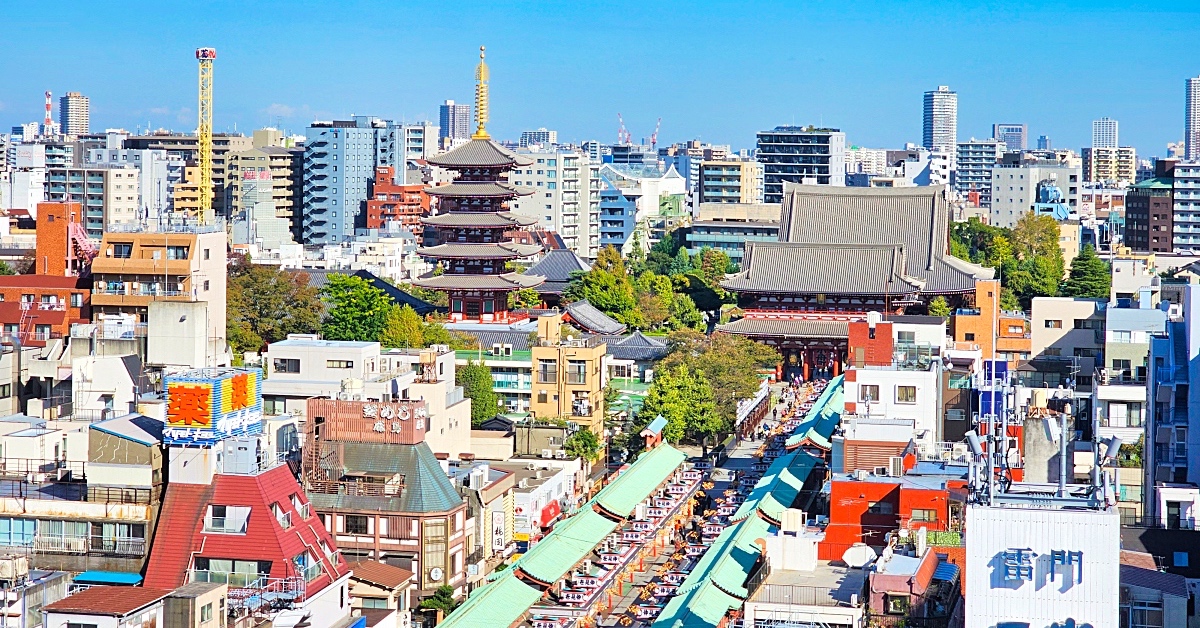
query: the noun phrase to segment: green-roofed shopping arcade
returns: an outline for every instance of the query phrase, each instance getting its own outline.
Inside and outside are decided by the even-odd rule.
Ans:
[[[597,564],[596,549],[622,528],[635,513],[639,504],[655,497],[656,491],[665,484],[671,490],[679,482],[687,482],[685,491],[676,491],[676,514],[689,513],[691,496],[699,486],[699,473],[687,472],[677,475],[687,458],[683,452],[664,444],[644,452],[616,478],[601,490],[574,515],[560,522],[540,541],[503,571],[493,574],[492,581],[476,591],[439,625],[449,628],[504,628],[528,620],[532,609],[548,595],[562,591],[554,587],[578,565],[590,559]],[[661,520],[657,533],[672,529],[669,517]],[[610,565],[604,575],[619,578],[618,568]],[[639,552],[635,551],[626,553],[630,558]],[[646,542],[654,542],[653,532]]]

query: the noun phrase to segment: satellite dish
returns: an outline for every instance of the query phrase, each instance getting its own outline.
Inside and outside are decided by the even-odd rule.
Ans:
[[[875,550],[863,543],[855,543],[843,553],[842,559],[850,568],[861,568],[869,564],[877,558]]]

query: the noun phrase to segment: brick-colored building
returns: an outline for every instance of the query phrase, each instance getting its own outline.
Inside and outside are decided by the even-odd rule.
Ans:
[[[952,315],[950,321],[950,334],[956,343],[978,346],[985,358],[1003,359],[1013,365],[1030,358],[1031,344],[1029,322],[1024,313],[1007,311],[997,308],[1001,289],[999,280],[984,280],[976,283],[974,309],[958,309]]]
[[[420,243],[423,229],[419,220],[430,211],[430,197],[424,190],[425,185],[398,185],[394,183],[395,168],[389,166],[380,166],[375,169],[375,174],[370,197],[367,201],[366,229],[381,229],[387,221],[399,221],[417,236]]]
[[[952,489],[961,488],[962,481],[938,477],[899,477],[868,475],[835,475],[830,483],[829,504],[829,523],[819,550],[823,559],[838,559],[852,544],[861,543],[878,547],[885,546],[885,534],[901,529],[915,529],[922,527],[932,531],[950,530],[961,518],[961,503],[952,508]]]

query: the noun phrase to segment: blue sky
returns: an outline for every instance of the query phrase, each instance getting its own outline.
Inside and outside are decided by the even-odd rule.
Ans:
[[[300,133],[308,121],[366,113],[394,119],[434,119],[442,99],[470,100],[478,45],[487,45],[492,73],[492,134],[505,139],[540,126],[558,130],[560,139],[615,141],[619,111],[636,139],[650,134],[661,116],[660,143],[696,138],[750,148],[756,131],[779,124],[821,124],[842,128],[853,145],[893,147],[921,139],[921,92],[944,83],[959,92],[959,138],[988,136],[992,122],[1026,122],[1032,138],[1047,133],[1057,146],[1078,148],[1090,142],[1090,121],[1105,115],[1120,120],[1121,143],[1136,146],[1140,155],[1164,154],[1166,142],[1182,139],[1184,79],[1200,74],[1200,2],[873,2],[592,2],[322,2],[204,1],[205,11],[177,9],[174,2],[63,2],[1,0],[0,13],[7,30],[0,42],[0,128],[42,118],[43,92],[81,91],[91,98],[93,128],[147,126],[189,130],[195,128],[196,46],[217,47],[215,123],[217,130],[247,131],[273,122]]]

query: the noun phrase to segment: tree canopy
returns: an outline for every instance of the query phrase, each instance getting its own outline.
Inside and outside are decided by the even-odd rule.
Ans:
[[[716,334],[709,336],[690,330],[681,330],[673,333],[667,338],[672,351],[659,363],[659,372],[677,365],[687,365],[691,371],[700,374],[711,383],[717,410],[721,418],[730,425],[736,416],[737,404],[740,400],[750,398],[756,394],[761,383],[760,370],[774,367],[780,359],[779,352],[768,346],[733,334]]]
[[[1027,309],[1032,299],[1039,296],[1058,296],[1064,267],[1063,255],[1058,245],[1059,231],[1058,223],[1050,216],[1027,213],[1019,219],[1013,230],[984,224],[975,218],[952,225],[950,248],[951,254],[974,263],[998,269],[1003,290],[1002,297],[1006,309]]]
[[[440,585],[434,592],[432,596],[421,600],[419,607],[422,609],[442,611],[445,616],[451,613],[458,605],[454,598],[454,589],[448,585]]]
[[[500,399],[493,389],[493,382],[490,369],[481,362],[471,362],[456,369],[456,382],[463,387],[464,396],[471,399],[471,415],[472,425],[476,427],[485,421],[495,416],[499,412]]]
[[[308,285],[306,273],[290,272],[275,266],[255,265],[244,259],[231,266],[227,290],[227,338],[235,357],[243,353],[259,351],[267,344],[283,340],[291,333],[316,333],[320,328],[322,306],[316,289]]]
[[[696,441],[719,436],[726,430],[725,422],[717,411],[713,387],[703,373],[694,371],[686,364],[681,363],[658,371],[641,410],[641,417],[652,417],[661,415],[668,421],[663,430],[663,438],[670,443],[678,443],[685,438]]]
[[[1069,278],[1062,284],[1062,292],[1064,296],[1078,297],[1105,298],[1109,296],[1111,285],[1111,275],[1108,263],[1096,255],[1095,250],[1091,245],[1087,245],[1077,257],[1073,260]]]
[[[930,302],[928,309],[928,313],[931,315],[945,318],[950,316],[951,310],[945,297],[939,295]]]
[[[422,328],[423,322],[420,317],[410,305],[406,304],[402,306],[392,305],[388,311],[379,340],[383,348],[419,348],[427,346],[425,342]]]
[[[328,304],[329,309],[322,326],[322,335],[329,340],[361,341],[378,341],[384,328],[391,306],[391,301],[383,291],[373,286],[361,277],[334,273],[329,276],[327,285],[321,291],[322,299]]]
[[[599,457],[602,450],[602,445],[598,437],[590,429],[582,429],[569,436],[564,442],[564,448],[570,457],[578,457],[594,463]]]

